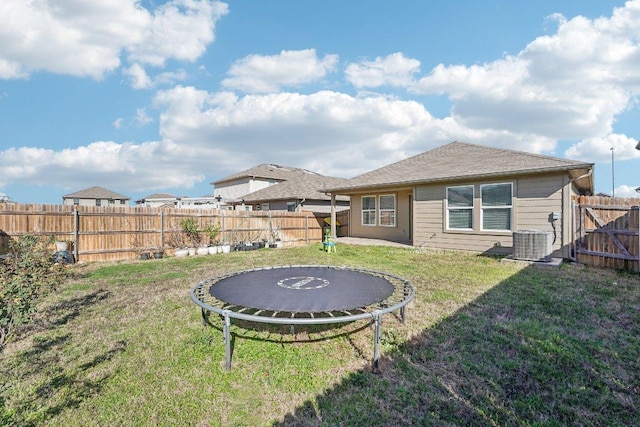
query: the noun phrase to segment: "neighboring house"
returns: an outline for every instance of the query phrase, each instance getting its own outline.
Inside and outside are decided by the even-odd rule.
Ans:
[[[106,189],[98,186],[94,186],[83,190],[65,195],[62,196],[63,201],[63,205],[96,206],[108,206],[112,207],[121,206],[123,207],[128,205],[130,198],[126,196]]]
[[[241,201],[242,197],[248,194],[291,179],[310,171],[292,167],[265,163],[232,175],[211,183],[215,188],[215,196],[220,197],[224,204],[231,201]]]
[[[180,197],[165,193],[157,193],[147,196],[134,202],[139,206],[158,208],[156,207],[171,208],[210,209],[220,207],[220,198],[216,198],[210,195],[209,196],[195,197],[184,196]]]
[[[166,193],[155,193],[135,201],[135,206],[141,206],[153,208],[162,207],[174,207],[177,202],[176,196]]]
[[[375,238],[408,243],[414,246],[483,252],[511,253],[513,244],[513,231],[535,230],[553,233],[553,246],[554,256],[568,257],[569,244],[572,238],[572,195],[593,195],[593,164],[459,142],[453,142],[437,148],[353,178],[329,190],[331,194],[349,195],[351,200],[350,236],[355,237]]]
[[[346,179],[325,176],[307,171],[291,179],[248,194],[242,197],[245,205],[251,206],[253,210],[284,210],[292,212],[304,210],[319,213],[329,213],[331,209],[331,197],[323,189],[341,185]],[[335,201],[336,210],[349,209],[349,196],[338,196]]]

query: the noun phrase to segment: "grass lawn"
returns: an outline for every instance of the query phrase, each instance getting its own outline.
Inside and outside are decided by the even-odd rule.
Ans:
[[[340,245],[338,254],[325,254],[316,244],[308,247],[233,253],[208,256],[72,266],[72,279],[41,303],[37,319],[0,353],[0,425],[39,426],[290,426],[395,426],[399,425],[482,426],[638,425],[640,418],[640,277],[634,274],[565,265],[558,269],[529,267],[467,253]],[[226,371],[221,325],[203,328],[198,307],[190,301],[189,292],[195,283],[207,277],[241,269],[288,264],[330,264],[373,268],[408,278],[418,291],[403,325],[392,313],[384,316],[379,374],[371,371],[373,329],[364,322],[334,328],[297,328],[295,337],[263,326],[231,327],[235,336],[232,371]]]

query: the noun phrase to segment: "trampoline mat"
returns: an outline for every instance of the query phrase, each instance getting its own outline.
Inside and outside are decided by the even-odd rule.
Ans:
[[[221,279],[211,286],[209,292],[215,298],[229,304],[271,311],[306,312],[322,312],[348,310],[366,306],[382,301],[390,296],[394,290],[394,285],[386,279],[363,272],[323,267],[287,267],[243,272]]]

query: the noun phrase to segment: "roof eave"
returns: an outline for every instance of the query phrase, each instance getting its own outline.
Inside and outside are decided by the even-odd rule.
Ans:
[[[520,175],[538,174],[552,172],[558,172],[583,169],[587,171],[592,169],[594,165],[589,163],[568,166],[557,167],[541,168],[533,170],[520,170],[466,175],[462,176],[442,177],[430,179],[425,179],[402,181],[392,181],[384,183],[368,184],[350,187],[339,187],[323,190],[330,194],[334,193],[341,194],[348,194],[348,192],[360,191],[374,189],[382,187],[394,187],[411,186],[415,185],[466,180],[473,180],[491,178],[497,178],[509,176]]]

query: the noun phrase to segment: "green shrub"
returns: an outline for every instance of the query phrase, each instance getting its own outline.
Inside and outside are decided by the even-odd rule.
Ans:
[[[201,240],[198,228],[198,221],[194,218],[187,218],[182,220],[181,225],[182,230],[185,234],[187,242],[188,242],[189,246],[198,246]]]
[[[56,288],[66,278],[66,271],[64,265],[54,264],[52,258],[52,250],[53,238],[45,239],[30,234],[26,234],[11,241],[9,245],[10,250],[5,260],[0,263],[0,351],[15,332],[16,328],[31,321],[36,310],[36,304],[39,298]]]

